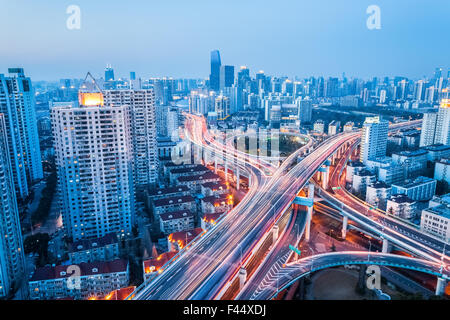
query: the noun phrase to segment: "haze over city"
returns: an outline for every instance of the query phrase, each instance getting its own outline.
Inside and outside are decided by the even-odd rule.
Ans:
[[[362,0],[336,1],[332,0],[308,1],[287,0],[277,1],[178,1],[148,1],[136,0],[124,2],[106,1],[64,1],[42,0],[38,2],[28,0],[2,1],[0,15],[0,37],[3,41],[0,56],[0,70],[14,65],[24,67],[35,80],[52,80],[68,77],[82,77],[88,69],[96,76],[100,76],[104,65],[109,63],[115,67],[117,75],[127,75],[130,70],[138,70],[139,76],[145,77],[168,76],[175,77],[204,78],[208,76],[207,52],[218,48],[226,59],[224,63],[237,66],[246,65],[254,72],[264,70],[267,74],[305,77],[310,76],[340,76],[344,71],[348,77],[399,76],[418,78],[428,74],[436,66],[447,64],[450,45],[445,36],[450,32],[448,17],[450,1],[391,1],[383,0],[375,2],[381,9],[381,30],[366,29],[366,9],[374,1]],[[74,3],[81,8],[81,30],[66,29],[66,8]]]

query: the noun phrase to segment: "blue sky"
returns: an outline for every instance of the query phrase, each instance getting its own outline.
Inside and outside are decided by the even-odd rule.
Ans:
[[[21,65],[34,80],[58,79],[65,77],[82,77],[88,70],[97,76],[102,74],[106,63],[112,64],[117,75],[127,76],[130,70],[135,70],[140,77],[165,76],[206,78],[209,73],[209,51],[219,48],[223,64],[246,65],[254,72],[262,69],[268,74],[306,77],[311,75],[338,76],[345,72],[347,76],[367,77],[404,75],[413,78],[430,75],[437,66],[450,68],[450,18],[450,0],[282,0],[129,0],[125,1],[105,0],[0,0],[0,73],[5,73],[8,67]],[[66,8],[73,3],[81,8],[81,30],[66,29]],[[381,8],[381,30],[368,30],[366,8],[373,3]]]

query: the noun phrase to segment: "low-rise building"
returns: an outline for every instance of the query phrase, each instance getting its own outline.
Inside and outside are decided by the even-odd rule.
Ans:
[[[119,256],[119,243],[118,238],[116,233],[110,233],[100,238],[94,239],[87,239],[76,241],[69,245],[68,251],[69,253],[69,258],[72,264],[79,264],[83,262],[87,263],[91,262],[102,261],[111,261],[117,259]]]
[[[446,159],[443,159],[435,163],[434,179],[435,179],[439,181],[446,181],[449,185],[450,183],[450,158]]]
[[[188,195],[188,196],[173,197],[169,198],[160,199],[153,201],[153,211],[155,218],[159,220],[159,216],[164,213],[177,211],[188,210],[192,212],[196,212],[196,204],[195,200],[192,196]]]
[[[354,122],[348,122],[344,125],[343,130],[343,132],[349,132],[353,131],[354,126]]]
[[[385,183],[383,182],[376,182],[366,187],[366,202],[382,210],[386,209],[387,198],[388,200],[391,196],[391,187]]]
[[[334,120],[333,121],[329,123],[328,130],[328,135],[335,135],[340,132],[340,125],[341,125],[340,121]]]
[[[206,213],[204,214],[202,219],[201,220],[201,228],[205,230],[207,230],[216,225],[217,221],[225,214],[228,212],[226,211],[221,211],[223,212],[217,211],[219,212],[211,213]]]
[[[220,183],[211,182],[207,182],[209,183],[202,184],[201,187],[201,194],[205,196],[210,196],[228,194],[230,190],[226,184],[219,182]]]
[[[209,172],[209,169],[202,165],[198,164],[194,167],[184,168],[174,168],[170,170],[169,175],[169,179],[171,184],[176,184],[177,180],[179,177],[198,176],[206,173]]]
[[[209,171],[205,173],[200,175],[186,176],[182,176],[177,178],[177,181],[179,185],[184,185],[186,186],[194,192],[199,193],[201,192],[201,185],[205,183],[212,182],[217,183],[221,180],[219,176],[216,174],[212,172]]]
[[[372,172],[374,172],[376,176],[378,181],[384,182],[388,184],[399,183],[403,182],[406,178],[406,172],[405,168],[401,165],[394,163],[391,157],[379,157],[373,160],[367,160],[366,163],[367,168]]]
[[[426,209],[422,210],[421,221],[420,226],[421,230],[437,237],[443,240],[448,243],[450,240],[450,194],[441,197],[437,197],[433,198],[430,202],[430,207]]]
[[[50,300],[63,299],[69,297],[76,299],[87,299],[91,297],[101,298],[113,291],[128,286],[129,282],[129,271],[127,260],[118,259],[113,261],[103,262],[83,263],[72,265],[59,265],[55,267],[46,266],[46,267],[37,268],[29,281],[30,299],[35,300]],[[71,276],[78,273],[80,278]]]
[[[364,200],[366,193],[367,186],[372,184],[376,181],[376,177],[374,174],[367,170],[363,170],[359,172],[358,172],[353,175],[352,188],[352,192],[356,194],[361,196]]]
[[[195,219],[195,215],[191,211],[187,210],[178,211],[163,213],[160,216],[160,230],[166,235],[176,232],[190,230],[194,228]]]
[[[436,144],[434,145],[427,146],[422,148],[423,150],[427,151],[427,160],[431,162],[434,162],[439,160],[443,158],[449,158],[450,156],[450,145]]]
[[[411,199],[417,201],[428,201],[434,196],[436,188],[436,180],[424,176],[420,176],[413,180],[408,180],[402,184],[392,184],[392,194],[402,194],[406,195]]]
[[[161,254],[157,257],[143,261],[143,269],[144,281],[148,280],[154,274],[178,253],[177,251],[168,251],[170,252],[165,252]]]
[[[318,133],[323,134],[325,129],[325,125],[324,121],[319,119],[319,120],[316,121],[313,126],[313,130]]]
[[[205,197],[201,199],[201,209],[203,213],[227,212],[233,208],[233,199],[232,195],[220,195],[216,196],[211,196]]]
[[[353,175],[356,173],[358,173],[366,169],[363,163],[362,163],[358,161],[351,161],[353,162],[349,162],[346,167],[346,182],[348,183],[352,183],[353,179]]]
[[[198,237],[202,236],[205,232],[202,228],[197,228],[190,230],[186,231],[182,231],[170,234],[167,238],[168,242],[168,251],[179,251],[185,247],[195,239]]]
[[[395,195],[387,200],[387,206],[386,210],[387,214],[403,219],[410,220],[414,219],[417,215],[418,211],[417,206],[417,202],[411,199],[405,195]]]
[[[415,177],[421,174],[423,174],[427,167],[427,152],[424,150],[416,150],[414,151],[404,151],[392,154],[392,160],[394,164],[401,165],[406,171],[406,176],[409,178]]]

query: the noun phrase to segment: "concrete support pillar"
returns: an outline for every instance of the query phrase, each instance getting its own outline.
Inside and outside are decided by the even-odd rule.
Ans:
[[[240,188],[240,175],[239,166],[237,166],[236,173],[236,189],[239,190]]]
[[[444,294],[447,283],[446,279],[439,277],[438,276],[437,281],[435,295],[438,296],[442,296]]]
[[[325,170],[326,171],[322,172],[322,188],[326,190],[328,189],[329,170],[329,167],[327,166],[325,166]]]
[[[347,216],[343,216],[342,234],[342,238],[346,239],[347,228],[348,222],[348,218]]]
[[[312,215],[313,207],[308,207],[307,214],[305,230],[305,240],[308,241],[310,240],[310,233],[311,225]]]
[[[387,239],[383,238],[382,248],[382,252],[384,253],[388,253],[389,249],[389,243]]]
[[[226,158],[224,159],[225,165],[224,164],[225,175],[225,181],[228,181],[228,162]]]
[[[310,182],[308,186],[308,198],[312,199],[313,201],[314,197],[314,184]]]
[[[278,225],[274,225],[272,229],[273,241],[271,242],[275,243],[277,240],[279,236],[279,229]]]
[[[241,267],[239,271],[239,276],[238,274],[239,280],[239,285],[240,291],[243,288],[245,283],[247,279],[247,272],[245,268],[243,267]]]

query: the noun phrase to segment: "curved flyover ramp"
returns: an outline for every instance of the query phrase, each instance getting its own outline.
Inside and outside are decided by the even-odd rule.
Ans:
[[[450,277],[450,266],[415,258],[412,258],[398,255],[381,253],[353,251],[347,251],[345,252],[338,252],[328,253],[307,257],[288,264],[283,268],[279,270],[277,274],[272,277],[272,281],[262,288],[254,293],[250,300],[266,300],[274,298],[280,292],[285,289],[304,276],[316,271],[332,267],[347,265],[373,265],[395,267],[413,270],[431,274],[449,281]]]

